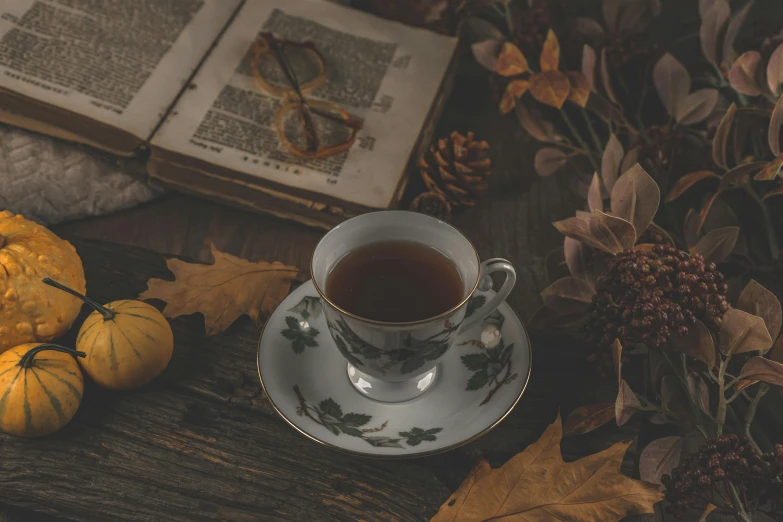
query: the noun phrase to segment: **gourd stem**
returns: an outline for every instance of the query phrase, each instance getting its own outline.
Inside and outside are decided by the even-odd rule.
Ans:
[[[87,355],[83,352],[74,350],[60,345],[46,343],[31,349],[21,357],[18,365],[26,369],[32,368],[34,358],[40,351],[56,351],[69,354],[75,357],[84,357]]]
[[[109,309],[84,295],[77,292],[47,277],[41,281],[48,285],[54,287],[78,298],[102,314],[105,320],[113,320],[117,313]]]

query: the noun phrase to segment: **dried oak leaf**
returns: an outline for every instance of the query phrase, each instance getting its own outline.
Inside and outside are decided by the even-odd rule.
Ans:
[[[664,498],[658,486],[624,476],[619,469],[629,443],[618,443],[603,451],[572,462],[564,463],[560,449],[562,427],[559,415],[537,441],[499,468],[493,469],[483,460],[470,472],[460,487],[441,507],[430,522],[463,522],[493,520],[525,521],[542,520],[567,520],[577,522],[619,520],[630,514],[653,513],[653,505]]]
[[[169,318],[198,313],[204,314],[206,333],[210,337],[225,330],[241,315],[248,314],[258,326],[288,294],[292,282],[300,271],[295,267],[285,265],[279,262],[268,263],[264,261],[252,262],[217,251],[213,245],[210,249],[215,262],[211,265],[190,263],[176,259],[167,259],[167,267],[175,275],[175,280],[149,279],[147,289],[140,295],[139,299],[160,299],[167,303],[162,313]]]

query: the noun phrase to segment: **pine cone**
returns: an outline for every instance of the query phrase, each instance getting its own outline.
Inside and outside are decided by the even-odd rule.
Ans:
[[[489,156],[489,147],[486,141],[476,141],[471,131],[465,137],[454,130],[448,138],[440,139],[431,145],[429,150],[419,162],[422,179],[430,191],[441,194],[455,210],[458,206],[473,207],[477,198],[487,193],[489,185],[487,178],[491,172],[491,160]]]
[[[411,203],[410,209],[414,211],[435,217],[443,221],[450,221],[451,215],[451,206],[443,195],[437,192],[429,191],[418,195]]]

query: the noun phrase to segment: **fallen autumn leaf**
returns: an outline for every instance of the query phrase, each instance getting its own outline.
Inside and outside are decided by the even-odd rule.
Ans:
[[[573,462],[564,463],[561,452],[562,424],[559,416],[545,431],[539,439],[499,468],[493,469],[483,460],[470,472],[458,490],[446,500],[430,522],[466,522],[492,520],[567,520],[575,522],[614,521],[632,514],[653,513],[653,505],[664,498],[656,485],[628,478],[619,471],[629,443],[617,443],[605,450]]]
[[[299,272],[296,267],[284,265],[280,262],[268,263],[264,261],[252,262],[220,252],[213,245],[211,251],[215,261],[212,265],[190,263],[176,259],[167,259],[167,266],[174,275],[176,280],[149,279],[147,289],[140,295],[139,300],[160,299],[167,303],[162,313],[169,318],[198,313],[204,314],[207,335],[212,336],[225,330],[241,315],[248,314],[258,326],[265,316],[269,315],[288,293],[292,282]]]

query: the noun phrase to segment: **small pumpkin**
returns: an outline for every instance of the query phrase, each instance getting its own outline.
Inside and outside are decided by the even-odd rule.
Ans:
[[[0,354],[0,430],[9,434],[22,437],[34,437],[48,435],[60,429],[72,419],[80,405],[83,393],[83,376],[74,357],[85,354],[62,346],[51,344],[32,343],[18,346]]]
[[[43,282],[75,296],[95,309],[80,327],[75,347],[87,355],[78,361],[83,370],[101,387],[117,390],[128,390],[142,386],[161,374],[170,361],[173,351],[173,333],[167,320],[159,311],[149,304],[135,300],[118,300],[103,306],[89,298],[48,278]]]
[[[81,309],[81,302],[73,297],[50,288],[41,283],[41,278],[50,277],[81,292],[85,291],[86,284],[81,261],[73,246],[68,242],[59,238],[46,228],[7,211],[1,211],[0,216],[0,353],[8,349],[25,343],[50,341],[63,335],[71,326]]]

